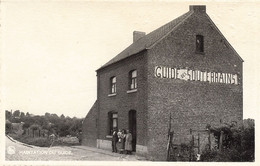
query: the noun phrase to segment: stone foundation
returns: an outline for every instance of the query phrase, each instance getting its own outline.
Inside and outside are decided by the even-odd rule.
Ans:
[[[101,149],[110,150],[111,152],[112,148],[112,144],[110,140],[105,140],[97,139],[97,148]],[[140,155],[145,156],[148,154],[147,146],[140,145],[136,145],[136,154]]]

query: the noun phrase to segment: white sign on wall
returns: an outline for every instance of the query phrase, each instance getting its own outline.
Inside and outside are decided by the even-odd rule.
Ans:
[[[212,83],[216,83],[233,84],[238,85],[238,78],[237,74],[226,73],[214,72],[204,71],[196,70],[192,70],[187,68],[183,69],[175,68],[160,66],[155,66],[154,75],[158,78],[178,79],[189,81],[199,81]]]

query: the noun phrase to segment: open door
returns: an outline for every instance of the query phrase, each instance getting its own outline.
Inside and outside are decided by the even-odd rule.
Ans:
[[[134,110],[130,110],[129,113],[129,130],[131,131],[133,139],[132,142],[132,148],[135,153],[136,150],[136,145],[137,139],[136,141],[137,136],[136,131],[136,111]]]

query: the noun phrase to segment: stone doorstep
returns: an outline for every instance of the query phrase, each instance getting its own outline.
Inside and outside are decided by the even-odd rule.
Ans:
[[[115,157],[127,158],[132,159],[130,158],[135,159],[139,161],[146,161],[148,160],[144,157],[136,155],[136,153],[134,152],[132,152],[132,155],[123,154],[115,153],[112,152],[107,150],[95,148],[94,147],[82,146],[71,146],[71,148],[75,148],[85,150],[87,150],[103,154],[108,155]]]

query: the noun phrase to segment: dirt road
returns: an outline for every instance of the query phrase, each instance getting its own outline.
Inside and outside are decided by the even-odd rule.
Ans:
[[[49,148],[45,147],[39,147],[27,145],[16,141],[14,141],[6,137],[6,157],[5,155],[6,161],[65,161],[63,160],[70,161],[80,160],[95,161],[136,161],[143,160],[145,159],[134,155],[126,155],[113,153],[109,151],[83,146],[70,146],[72,147],[64,146],[58,146]]]

